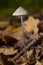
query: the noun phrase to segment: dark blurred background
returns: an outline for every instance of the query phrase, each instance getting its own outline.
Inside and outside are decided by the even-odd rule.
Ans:
[[[28,12],[32,14],[35,13],[42,13],[43,15],[43,0],[0,0],[0,17],[3,18],[5,16],[6,17],[10,15],[12,15],[13,12],[20,6],[24,7]]]
[[[40,11],[38,12],[43,11],[43,0],[0,0],[0,14],[9,14],[13,12],[14,11],[16,11],[14,10],[20,6],[24,7],[26,9],[31,13],[32,12],[36,12]]]

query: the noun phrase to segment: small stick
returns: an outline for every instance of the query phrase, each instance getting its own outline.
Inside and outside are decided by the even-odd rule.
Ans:
[[[40,38],[40,37],[36,39],[29,43],[21,52],[17,53],[17,55],[12,59],[10,60],[16,60],[19,56],[20,58],[20,55],[24,52],[25,48],[27,51],[27,48],[29,48],[36,43],[34,42]]]

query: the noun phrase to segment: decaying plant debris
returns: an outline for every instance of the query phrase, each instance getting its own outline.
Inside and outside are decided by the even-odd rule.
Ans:
[[[3,51],[1,51],[0,56],[2,62],[2,64],[7,65],[7,64],[10,65],[10,64],[12,65],[13,63],[14,65],[17,64],[17,65],[21,65],[24,64],[24,65],[37,65],[38,63],[41,64],[43,62],[43,44],[42,44],[42,39],[43,37],[41,37],[35,40],[33,40],[27,43],[30,43],[30,44],[26,44],[26,46],[25,49],[22,47],[21,49],[20,46],[16,46],[16,48],[15,48],[15,44],[14,47],[10,47],[10,48],[9,47],[3,47],[3,48],[0,48],[1,50],[3,50]],[[27,60],[26,60],[25,53],[24,52],[26,48],[27,51],[26,51],[26,54],[27,54]],[[8,49],[10,49],[8,50]],[[40,42],[39,42],[40,41]],[[38,42],[39,42],[39,43]],[[17,44],[16,44],[17,45]]]
[[[33,25],[35,28],[33,31],[33,29],[32,27],[32,31],[26,30],[28,29],[26,29],[25,35],[25,39],[24,43],[25,45],[25,49],[24,47],[22,43],[23,43],[23,40],[22,39],[20,40],[15,37],[11,35],[12,36],[8,35],[3,34],[5,35],[2,34],[4,33],[0,34],[0,65],[43,65],[43,26],[40,27],[40,23],[38,26],[38,30],[39,29],[37,33],[35,33],[35,30],[37,25],[35,26]],[[28,33],[27,34],[28,31],[30,32]],[[35,21],[34,19],[33,22]],[[31,18],[30,20],[32,20]],[[32,32],[34,31],[34,33]],[[32,24],[33,24],[33,23],[32,22]],[[35,24],[35,23],[34,22],[34,24]],[[42,23],[41,22],[41,24],[42,24]],[[40,29],[41,29],[41,30],[40,31]],[[17,35],[18,35],[18,34],[17,33]]]

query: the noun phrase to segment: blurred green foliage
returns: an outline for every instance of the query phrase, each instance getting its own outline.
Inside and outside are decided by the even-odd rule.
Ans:
[[[32,12],[38,11],[42,9],[43,9],[43,0],[0,0],[0,13],[9,13],[9,14],[13,12],[14,11],[16,11],[14,10],[20,6],[24,7],[26,9],[31,13]]]

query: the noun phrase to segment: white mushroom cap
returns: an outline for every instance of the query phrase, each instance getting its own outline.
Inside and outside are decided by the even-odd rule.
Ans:
[[[28,13],[24,8],[20,7],[17,9],[16,10],[13,14],[13,16],[19,16],[28,15]]]

